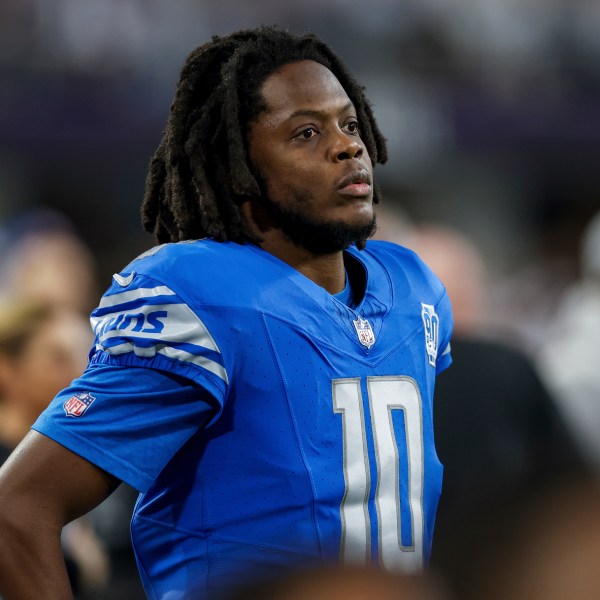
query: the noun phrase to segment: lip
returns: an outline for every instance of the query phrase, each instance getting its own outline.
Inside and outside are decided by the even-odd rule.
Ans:
[[[362,197],[370,195],[372,192],[372,178],[370,172],[365,169],[359,169],[344,176],[338,183],[337,189],[339,193],[346,195],[357,197]]]

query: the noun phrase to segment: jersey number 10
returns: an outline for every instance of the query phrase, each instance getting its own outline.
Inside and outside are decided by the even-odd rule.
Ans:
[[[372,434],[372,444],[376,461],[375,504],[378,528],[377,535],[380,564],[388,570],[417,571],[423,567],[423,490],[424,464],[421,398],[415,381],[409,377],[367,377],[368,408]],[[365,410],[361,391],[360,378],[337,379],[332,382],[334,412],[342,415],[345,493],[340,508],[342,528],[341,555],[343,562],[364,564],[371,555],[371,520],[368,503],[371,492],[371,473],[369,458]],[[410,545],[403,545],[400,498],[400,477],[406,477],[408,507],[410,519]],[[405,443],[399,448],[393,424],[392,414],[394,410],[404,411]],[[405,453],[403,462],[409,469],[401,475],[401,453]]]

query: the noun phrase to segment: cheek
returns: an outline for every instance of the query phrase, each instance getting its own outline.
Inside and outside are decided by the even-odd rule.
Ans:
[[[271,141],[265,142],[261,140],[250,147],[249,154],[253,170],[269,190],[281,190],[287,185],[292,184],[297,185],[314,178],[313,165],[309,165],[305,157],[293,152],[285,144],[281,144]]]
[[[269,198],[283,201],[292,199],[298,191],[306,189],[310,187],[310,182],[314,179],[314,175],[307,170],[298,165],[291,165],[275,159],[266,168],[261,174],[261,178]]]
[[[291,160],[285,157],[280,153],[274,152],[269,160],[265,165],[265,172],[268,173],[269,178],[278,181],[282,183],[286,181],[295,180],[306,175],[308,171],[306,165],[306,161],[299,160]]]
[[[280,185],[289,187],[300,190],[310,190],[324,192],[327,188],[327,183],[332,177],[331,173],[320,165],[306,160],[299,160],[289,164],[280,166],[276,173],[277,179]]]

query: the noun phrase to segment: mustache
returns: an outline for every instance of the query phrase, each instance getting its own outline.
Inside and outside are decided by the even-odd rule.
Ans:
[[[338,189],[342,188],[354,183],[365,183],[371,185],[372,183],[372,176],[370,172],[366,168],[362,168],[353,171],[347,174],[340,179],[337,183]]]

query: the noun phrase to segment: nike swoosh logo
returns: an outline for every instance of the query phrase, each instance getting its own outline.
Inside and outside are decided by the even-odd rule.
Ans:
[[[119,274],[115,274],[113,275],[113,279],[122,287],[126,287],[130,285],[134,278],[136,274],[137,273],[133,272],[126,277],[123,276]]]

